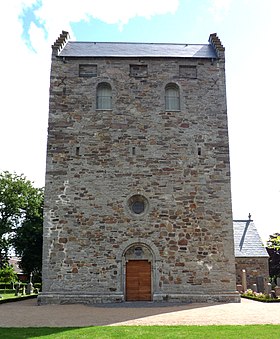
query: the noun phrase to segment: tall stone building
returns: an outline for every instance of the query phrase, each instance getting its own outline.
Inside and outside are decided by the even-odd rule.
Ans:
[[[211,34],[208,44],[112,43],[68,41],[68,32],[63,32],[52,47],[52,62],[50,83],[49,126],[47,157],[43,261],[43,291],[39,297],[39,303],[93,302],[115,302],[141,300],[166,301],[239,301],[236,285],[232,219],[226,99],[224,48],[216,34]]]

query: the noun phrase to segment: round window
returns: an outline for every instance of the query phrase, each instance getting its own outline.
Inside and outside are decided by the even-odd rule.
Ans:
[[[130,197],[128,201],[128,205],[132,213],[140,215],[141,214],[145,212],[148,206],[148,202],[146,198],[144,196],[140,195],[135,195],[131,197]]]
[[[143,213],[144,211],[144,202],[142,201],[136,201],[132,203],[131,208],[134,213],[139,214]]]

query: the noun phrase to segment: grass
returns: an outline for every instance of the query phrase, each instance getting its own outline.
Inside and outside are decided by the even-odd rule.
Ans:
[[[25,299],[33,298],[37,297],[37,294],[27,295],[23,295],[21,294],[17,296],[15,296],[15,293],[2,293],[0,294],[2,298],[0,298],[0,304],[3,303],[22,300]],[[1,339],[1,335],[0,337]]]
[[[12,299],[17,298],[19,297],[14,295],[16,294],[14,293],[1,293],[2,298],[0,300]]]
[[[197,339],[203,338],[204,339],[213,338],[217,339],[246,338],[263,339],[267,338],[272,339],[280,339],[280,325],[250,325],[246,326],[224,325],[222,326],[101,326],[81,328],[0,328],[0,338],[7,339],[43,338],[50,339],[54,338],[61,339],[67,339],[72,338],[79,339],[96,338],[100,339],[107,338],[127,338],[132,339],[137,338],[151,338],[174,339],[178,338]]]

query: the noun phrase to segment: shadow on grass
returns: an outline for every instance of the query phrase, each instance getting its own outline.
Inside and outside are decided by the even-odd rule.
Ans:
[[[75,330],[79,328],[63,328],[41,327],[34,327],[20,328],[12,327],[10,328],[0,328],[0,338],[7,339],[21,339],[36,338],[48,336],[53,335],[58,335],[58,337],[62,337],[63,339],[63,333],[65,333],[65,339],[71,337],[69,331]]]

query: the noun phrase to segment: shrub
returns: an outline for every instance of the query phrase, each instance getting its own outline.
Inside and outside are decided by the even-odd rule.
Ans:
[[[15,293],[15,290],[13,289],[0,289],[0,294],[8,294]]]
[[[34,288],[35,288],[39,291],[41,291],[42,287],[42,284],[40,283],[34,283]]]
[[[245,298],[251,299],[259,301],[272,302],[280,302],[280,299],[278,298],[271,298],[270,295],[262,293],[254,292],[253,290],[249,289],[245,291],[241,296]]]
[[[242,294],[245,296],[254,296],[254,292],[255,293],[252,289],[248,289]]]
[[[11,283],[0,283],[0,290],[9,289],[13,288],[13,285],[15,284]]]
[[[8,265],[10,264],[5,264],[0,270],[0,282],[8,284],[14,283],[14,282],[18,281],[18,278],[16,273],[13,267],[14,266]]]

